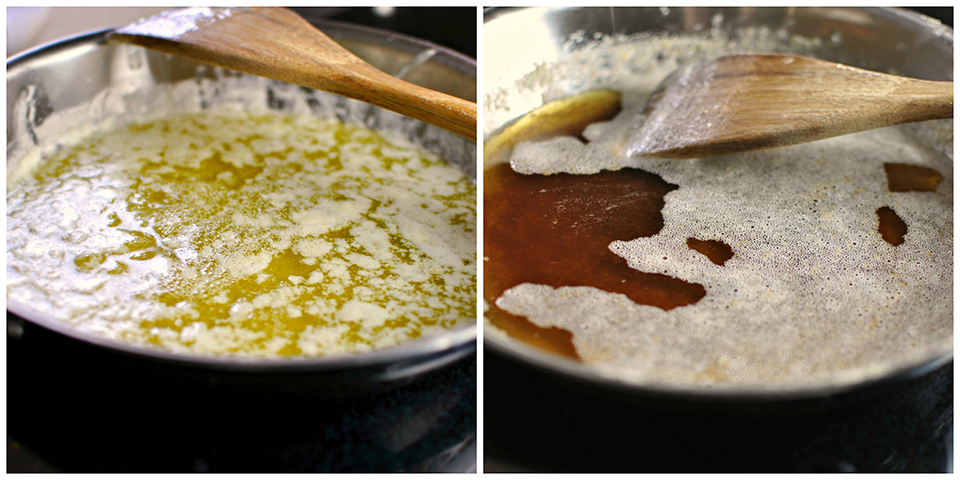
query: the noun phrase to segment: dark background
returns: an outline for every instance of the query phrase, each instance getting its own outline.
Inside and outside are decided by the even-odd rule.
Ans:
[[[296,7],[292,9],[308,18],[312,15],[322,16],[328,19],[369,26],[391,31],[426,40],[447,47],[474,58],[477,54],[477,21],[478,9],[474,7],[399,7],[392,9],[389,15],[377,14],[378,10],[373,8],[310,8]]]
[[[937,19],[946,25],[953,27],[953,7],[908,7],[908,9],[916,11],[923,14]]]

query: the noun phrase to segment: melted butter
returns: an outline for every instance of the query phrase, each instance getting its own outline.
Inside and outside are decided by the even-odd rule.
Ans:
[[[639,273],[658,273],[705,287],[706,293],[699,301],[667,310],[635,302],[622,293],[589,286],[539,284],[525,280],[490,294],[489,249],[485,248],[485,338],[498,340],[515,331],[497,324],[496,317],[510,315],[536,327],[529,336],[544,339],[546,331],[561,334],[556,343],[581,358],[584,369],[639,385],[726,390],[781,391],[851,385],[949,354],[953,345],[953,209],[952,122],[933,122],[919,129],[894,127],[843,136],[806,144],[744,154],[683,161],[626,155],[638,130],[647,120],[642,106],[665,76],[691,60],[754,51],[811,53],[817,44],[801,37],[763,30],[738,30],[731,36],[719,28],[707,35],[606,36],[594,42],[572,35],[559,55],[518,78],[508,72],[485,89],[485,130],[491,134],[543,100],[562,106],[562,97],[598,88],[622,91],[621,112],[615,117],[557,137],[515,142],[504,159],[490,159],[487,150],[497,145],[492,137],[485,146],[484,221],[489,222],[490,183],[486,178],[499,161],[525,176],[592,175],[606,171],[644,170],[677,187],[664,196],[662,228],[654,235],[612,241],[605,248]],[[889,184],[887,163],[922,167],[929,181],[924,191],[899,191]],[[891,246],[878,231],[877,208],[886,205],[910,228],[901,245]],[[735,254],[720,265],[687,242],[691,239],[722,241]],[[549,260],[561,265],[583,253],[575,245]],[[512,207],[519,212],[529,206],[519,202]],[[575,111],[560,123],[573,123]]]
[[[893,209],[888,206],[879,207],[876,212],[879,222],[878,231],[884,241],[894,246],[900,245],[904,243],[908,229],[907,225]]]
[[[635,169],[624,169],[614,172],[601,172],[594,175],[524,175],[513,171],[508,164],[501,164],[484,171],[484,255],[485,259],[484,292],[486,301],[491,305],[507,289],[526,282],[556,287],[589,286],[624,295],[637,304],[654,306],[666,310],[694,303],[705,295],[704,286],[657,273],[642,272],[632,268],[607,247],[611,242],[655,235],[663,226],[662,209],[665,195],[678,187],[665,182],[659,176]],[[492,324],[519,338],[544,349],[575,358],[570,332],[555,327],[540,328],[519,316],[510,314],[495,306],[486,314]]]
[[[925,158],[921,151],[883,147],[843,150],[848,144],[869,145],[886,134],[888,142],[909,146],[909,141],[886,132],[869,132],[819,143],[761,153],[690,161],[626,158],[616,153],[636,114],[636,106],[609,122],[557,106],[577,104],[588,96],[556,101],[516,122],[509,135],[536,141],[503,142],[494,137],[485,147],[484,170],[484,297],[490,326],[535,347],[580,361],[602,371],[683,384],[762,385],[803,380],[851,370],[846,345],[880,343],[907,356],[926,347],[920,342],[906,342],[899,329],[920,332],[938,346],[950,324],[949,309],[938,311],[929,322],[904,326],[905,310],[917,306],[936,309],[926,291],[941,286],[922,270],[937,270],[936,278],[949,278],[947,227],[942,228],[950,193],[937,194],[943,160]],[[889,162],[894,151],[910,159],[911,163]],[[916,213],[935,209],[937,220]],[[830,155],[838,152],[853,158],[840,161]],[[559,119],[544,115],[548,111],[563,111]]]
[[[84,330],[175,351],[264,356],[287,355],[321,356],[387,347],[475,319],[475,186],[463,173],[439,158],[369,130],[307,117],[237,114],[176,116],[97,135],[48,159],[38,173],[8,194],[8,297],[32,305]]]
[[[582,133],[589,124],[611,119],[621,111],[621,92],[602,89],[589,91],[580,94],[550,102],[522,117],[499,132],[484,145],[484,168],[508,161],[515,145],[521,142],[542,140],[565,135],[572,136],[584,143],[589,143]]]
[[[687,239],[687,246],[694,250],[706,255],[713,263],[721,266],[734,255],[733,249],[725,243],[717,240],[702,240],[691,237]]]
[[[912,191],[921,192],[935,192],[943,177],[939,172],[931,168],[914,165],[895,163],[886,163],[883,165],[887,178],[889,191],[894,192],[908,192]]]

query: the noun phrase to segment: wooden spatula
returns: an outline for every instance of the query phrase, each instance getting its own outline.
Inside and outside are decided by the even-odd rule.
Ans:
[[[193,8],[169,11],[117,30],[110,35],[110,40],[131,43],[236,71],[269,78],[330,92],[369,103],[431,124],[476,141],[476,104],[468,101],[411,84],[384,73],[355,56],[294,12],[284,8],[260,8]]]
[[[628,145],[628,154],[684,159],[706,157],[795,144],[876,128],[906,123],[953,117],[953,83],[926,81],[883,74],[796,55],[758,54],[728,56],[684,66],[665,79],[648,101],[646,109],[647,120]]]

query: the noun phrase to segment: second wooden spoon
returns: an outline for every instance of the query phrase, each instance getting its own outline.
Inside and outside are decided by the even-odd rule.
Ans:
[[[140,45],[148,48],[237,71],[326,91],[362,101],[426,122],[475,141],[476,137],[476,104],[471,102],[402,81],[375,68],[349,52],[297,14],[287,8],[193,8],[170,11],[117,30],[110,35],[110,39]]]
[[[662,82],[647,104],[647,119],[628,147],[628,154],[678,158],[699,158],[797,144],[870,129],[906,123],[953,117],[953,83],[926,81],[877,73],[835,63],[795,55],[757,54],[728,56],[696,63],[681,68]]]

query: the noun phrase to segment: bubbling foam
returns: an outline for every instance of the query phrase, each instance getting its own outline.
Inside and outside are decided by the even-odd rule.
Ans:
[[[697,303],[668,310],[633,303],[624,296],[585,286],[556,288],[526,283],[511,288],[495,301],[498,307],[541,326],[568,329],[581,360],[600,372],[635,381],[684,387],[699,386],[772,389],[853,382],[949,352],[952,348],[953,272],[952,159],[924,148],[902,126],[880,129],[797,146],[735,155],[684,161],[626,156],[630,135],[643,121],[644,94],[633,91],[624,94],[624,109],[613,121],[593,124],[584,133],[587,145],[571,137],[517,144],[510,160],[514,170],[524,174],[587,173],[640,167],[680,187],[665,196],[664,228],[654,236],[610,243],[609,249],[639,271],[664,274],[704,286],[708,294]],[[934,192],[890,192],[883,164],[898,163],[932,168],[944,176]],[[904,243],[896,247],[884,241],[878,232],[877,208],[891,207],[909,226]],[[688,238],[719,241],[733,248],[734,255],[721,266],[687,245]],[[627,76],[604,88],[636,88]]]

